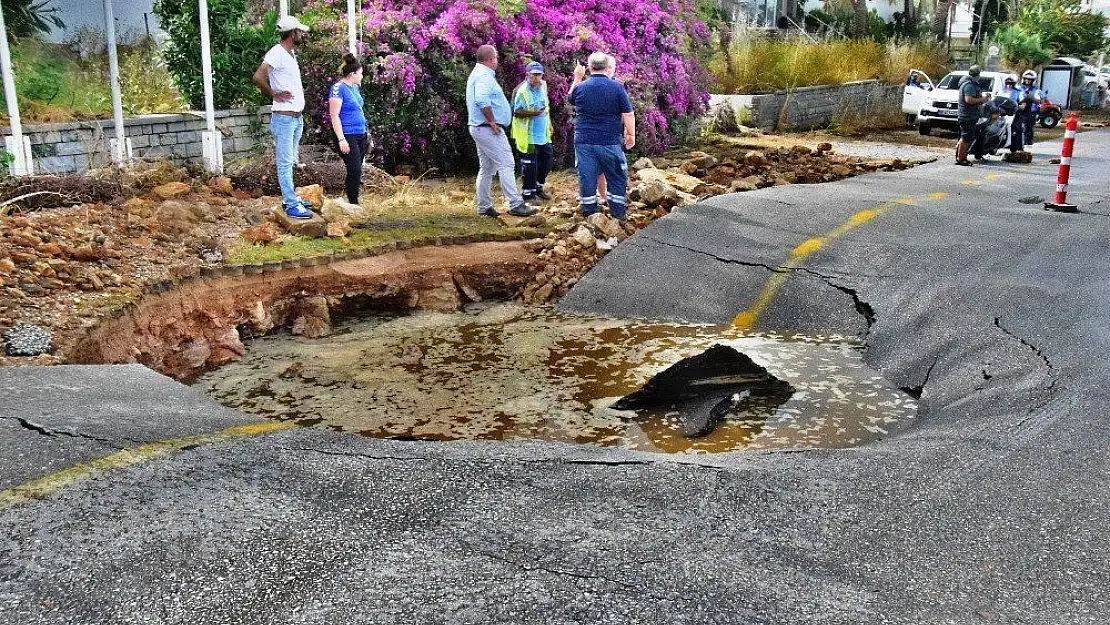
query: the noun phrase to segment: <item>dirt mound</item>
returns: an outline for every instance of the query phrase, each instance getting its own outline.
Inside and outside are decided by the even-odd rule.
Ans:
[[[311,154],[302,151],[303,164],[294,168],[294,185],[299,188],[319,183],[328,194],[343,194],[347,170],[345,164],[334,155],[317,151]],[[281,195],[276,174],[276,161],[273,153],[268,152],[258,157],[231,166],[228,170],[228,175],[236,188],[251,191],[259,188],[264,195]],[[363,188],[371,190],[383,190],[398,186],[391,175],[371,165],[365,165],[363,176]]]
[[[0,209],[0,213],[44,209],[71,206],[78,204],[108,202],[130,196],[132,192],[130,188],[118,182],[107,180],[101,180],[77,174],[65,175],[41,175],[13,178],[0,182],[0,203],[22,198],[7,205]]]

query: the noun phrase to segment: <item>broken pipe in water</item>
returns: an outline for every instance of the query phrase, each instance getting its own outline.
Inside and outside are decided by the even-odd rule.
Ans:
[[[744,354],[729,346],[717,344],[700,354],[683,359],[650,379],[641,389],[618,400],[612,407],[618,410],[652,410],[661,408],[679,413],[683,420],[683,434],[690,438],[706,436],[714,430],[719,422],[731,413],[741,410],[749,403],[757,401],[765,405],[780,406],[792,396],[794,389],[790,384],[777,378]]]

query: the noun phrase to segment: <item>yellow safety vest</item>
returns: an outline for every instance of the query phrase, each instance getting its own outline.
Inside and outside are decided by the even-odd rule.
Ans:
[[[511,130],[511,135],[520,153],[527,153],[530,146],[530,139],[531,125],[537,117],[529,117],[525,118],[519,117],[514,114],[512,119]],[[514,105],[518,93],[523,95],[525,109],[533,109],[527,79],[514,90],[513,101]],[[547,127],[547,142],[550,143],[552,138],[552,125],[550,121],[550,104],[547,92],[547,86],[545,81],[540,87],[543,95],[545,114],[549,116]]]

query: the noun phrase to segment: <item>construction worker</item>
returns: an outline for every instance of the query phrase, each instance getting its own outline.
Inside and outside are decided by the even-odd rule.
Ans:
[[[533,61],[526,66],[526,79],[515,89],[513,99],[513,119],[511,127],[511,137],[521,156],[523,183],[522,196],[526,201],[536,198],[543,200],[552,199],[543,188],[551,169],[553,160],[552,129],[548,93],[542,65]]]

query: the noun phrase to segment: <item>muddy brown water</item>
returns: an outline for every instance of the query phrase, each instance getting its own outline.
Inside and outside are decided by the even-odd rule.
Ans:
[[[495,304],[474,306],[458,313],[421,313],[398,317],[373,317],[345,324],[331,338],[310,340],[279,334],[251,341],[245,358],[202,376],[196,383],[223,404],[261,416],[377,437],[439,441],[462,440],[547,440],[673,453],[708,453],[737,450],[812,447],[833,448],[854,446],[881,438],[908,426],[916,416],[917,402],[862,364],[859,344],[839,338],[740,334],[727,327],[606,319],[559,314],[548,308]],[[708,437],[683,437],[680,415],[663,411],[636,413],[611,409],[613,403],[680,359],[702,352],[717,342],[732,346],[796,388],[787,402],[748,402],[729,414]]]

